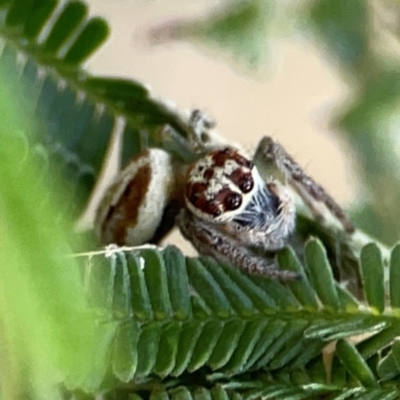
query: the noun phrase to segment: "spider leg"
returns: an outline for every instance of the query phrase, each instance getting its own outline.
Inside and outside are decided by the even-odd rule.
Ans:
[[[215,127],[215,122],[210,117],[200,110],[196,109],[192,111],[189,121],[188,139],[192,148],[195,152],[200,154],[204,153],[208,151],[213,147],[211,143],[211,139],[209,135],[209,130]]]
[[[245,247],[241,246],[239,242],[233,238],[222,233],[212,225],[199,220],[197,218],[190,215],[183,209],[178,216],[177,223],[184,237],[189,240],[201,255],[209,256],[220,262],[229,262],[242,270],[251,274],[261,275],[270,278],[284,281],[299,279],[300,275],[292,271],[278,269],[277,265],[274,261],[264,259],[253,254]]]
[[[313,201],[322,202],[333,215],[340,221],[344,228],[349,233],[353,233],[355,230],[353,223],[349,220],[341,207],[325,190],[322,186],[321,186],[309,176],[305,172],[289,154],[284,149],[281,145],[269,137],[264,137],[260,143],[257,151],[267,162],[272,162],[275,167],[284,174],[289,183],[293,186],[316,217],[320,219],[324,217],[316,208]]]

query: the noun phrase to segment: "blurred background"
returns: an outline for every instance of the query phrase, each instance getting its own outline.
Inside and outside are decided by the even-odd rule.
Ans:
[[[201,108],[214,117],[223,136],[250,149],[255,148],[262,135],[270,135],[283,144],[290,154],[350,212],[359,226],[388,245],[397,242],[400,232],[400,223],[396,216],[400,200],[399,143],[400,71],[399,67],[400,33],[400,4],[394,0],[240,0],[171,0],[167,1],[131,0],[90,0],[91,13],[102,16],[111,24],[111,38],[90,60],[87,68],[95,74],[124,76],[147,83],[156,95],[173,102],[181,109]]]

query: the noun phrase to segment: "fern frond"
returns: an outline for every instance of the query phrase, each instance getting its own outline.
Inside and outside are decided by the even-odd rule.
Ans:
[[[281,400],[304,400],[322,398],[330,400],[358,399],[379,400],[393,400],[398,398],[398,392],[391,390],[355,389],[342,390],[334,385],[311,384],[309,385],[288,385],[282,382],[272,382],[268,386],[258,382],[258,388],[249,388],[244,385],[236,384],[238,385],[219,384],[211,387],[201,387],[203,386],[191,387],[179,386],[175,388],[163,390],[157,389],[150,393],[150,400],[226,400],[230,399],[235,400],[249,399],[254,400],[258,399]],[[122,397],[122,390],[119,394],[119,399],[139,400],[146,399],[147,395],[142,395],[132,394],[128,397]],[[105,400],[110,400],[114,397],[110,397]]]
[[[306,267],[302,267],[293,250],[287,248],[280,256],[281,267],[302,272],[302,281],[284,284],[259,277],[245,275],[239,270],[202,258],[185,258],[175,246],[164,249],[148,248],[126,251],[115,249],[107,259],[100,255],[90,257],[86,286],[98,288],[89,292],[91,303],[105,320],[119,321],[119,332],[114,339],[110,362],[114,376],[124,382],[137,385],[144,379],[154,378],[158,384],[171,381],[175,377],[189,387],[199,380],[210,383],[214,379],[221,383],[225,378],[243,383],[249,373],[262,381],[262,395],[285,399],[291,393],[296,398],[307,398],[315,388],[338,396],[375,394],[390,395],[397,387],[392,379],[400,373],[392,364],[399,362],[396,337],[400,334],[400,323],[388,302],[381,311],[376,305],[369,282],[376,273],[370,259],[365,262],[365,255],[373,249],[372,245],[363,249],[362,266],[364,281],[365,298],[371,300],[368,308],[335,283],[324,249],[318,240],[312,239],[305,247]],[[323,361],[322,352],[326,345],[339,339],[330,375]],[[264,381],[266,372],[275,380],[285,376],[286,382],[277,389]],[[344,339],[360,335],[369,335],[354,346]],[[383,280],[375,282],[381,292],[386,293]],[[299,376],[307,377],[307,383],[295,383]]]

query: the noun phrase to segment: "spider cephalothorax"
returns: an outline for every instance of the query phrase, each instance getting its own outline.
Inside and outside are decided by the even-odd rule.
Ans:
[[[210,125],[200,112],[196,111],[192,115],[189,136],[193,150],[198,154],[198,159],[188,166],[177,165],[168,153],[159,149],[150,149],[136,157],[116,179],[107,191],[97,211],[96,230],[104,243],[115,243],[121,245],[137,245],[149,242],[157,243],[176,223],[184,237],[190,241],[200,254],[210,256],[219,261],[230,263],[246,271],[280,279],[295,279],[298,275],[290,271],[279,270],[271,257],[275,251],[284,247],[295,225],[295,206],[289,190],[280,182],[271,177],[263,178],[255,165],[236,148],[225,146],[212,146],[203,144],[200,139]],[[260,143],[258,152],[275,166],[302,197],[312,212],[317,212],[312,202],[323,202],[349,233],[353,231],[353,226],[336,202],[314,181],[308,176],[277,142],[266,136]],[[260,256],[262,250],[266,257]]]

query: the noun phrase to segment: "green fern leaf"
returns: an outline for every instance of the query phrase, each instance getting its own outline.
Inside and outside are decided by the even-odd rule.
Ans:
[[[381,386],[377,374],[388,381],[400,373],[393,366],[398,360],[396,338],[400,333],[400,323],[390,310],[377,314],[375,310],[370,311],[354,299],[349,307],[339,300],[345,296],[321,296],[322,282],[333,293],[337,289],[332,274],[322,270],[330,267],[323,248],[318,241],[314,240],[306,246],[307,268],[302,270],[305,278],[304,286],[300,289],[292,283],[285,285],[259,277],[249,276],[227,265],[220,265],[209,259],[186,258],[173,246],[161,251],[153,247],[128,251],[113,249],[108,257],[114,268],[105,275],[94,265],[105,258],[101,255],[90,257],[90,273],[87,277],[88,288],[93,279],[105,292],[99,299],[114,299],[106,302],[101,300],[101,309],[106,304],[112,305],[112,309],[99,315],[110,315],[120,323],[121,337],[126,336],[127,321],[135,321],[131,350],[120,353],[115,350],[109,354],[120,354],[118,364],[111,355],[110,363],[124,367],[113,370],[115,377],[123,381],[139,382],[153,377],[156,390],[158,379],[173,383],[197,381],[222,382],[229,378],[244,383],[248,373],[262,380],[266,372],[280,384],[261,383],[262,388],[243,397],[306,398],[313,393],[331,393],[333,397],[386,395],[390,398],[395,388],[392,383]],[[331,379],[322,360],[321,353],[326,344],[340,338],[332,368]],[[282,267],[302,268],[292,250],[288,249],[280,256]],[[351,345],[342,339],[365,333],[370,335],[355,345]],[[115,297],[127,298],[138,287],[134,303],[116,301]],[[119,335],[115,335],[113,347],[117,349],[124,348]],[[111,282],[120,282],[122,275],[129,285],[116,285]],[[183,391],[189,396],[187,386],[172,390]],[[103,285],[98,284],[103,276],[106,280]],[[384,348],[386,356],[382,358],[381,352]],[[370,246],[362,251],[365,256]],[[136,313],[135,309],[148,311]],[[316,276],[319,271],[324,277]],[[341,287],[341,294],[347,291]]]

